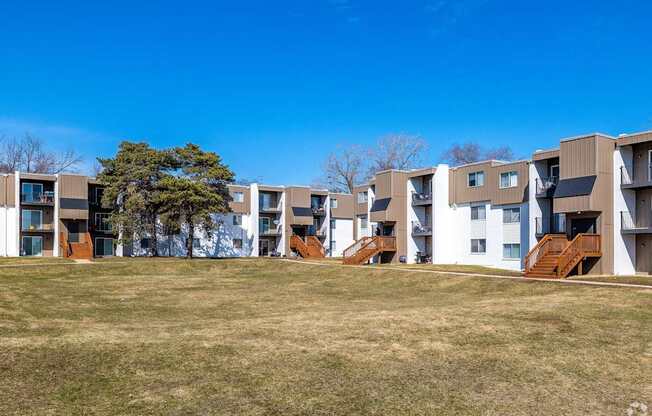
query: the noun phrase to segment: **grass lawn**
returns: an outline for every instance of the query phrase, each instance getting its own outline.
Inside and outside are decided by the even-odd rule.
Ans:
[[[0,415],[48,414],[217,415],[353,415],[357,414],[398,415],[621,415],[635,399],[652,405],[652,294],[650,290],[568,285],[483,278],[458,278],[372,267],[364,268],[330,267],[267,259],[217,260],[142,260],[122,262],[108,261],[93,265],[58,265],[54,267],[0,268]]]

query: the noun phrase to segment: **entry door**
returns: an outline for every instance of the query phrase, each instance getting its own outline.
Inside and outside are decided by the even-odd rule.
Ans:
[[[265,256],[269,255],[269,241],[267,240],[262,239],[260,240],[259,241],[259,256]]]
[[[584,233],[596,233],[596,218],[582,218],[580,219],[573,219],[571,225],[571,238],[573,238],[579,234]]]
[[[72,243],[77,243],[80,241],[79,234],[79,222],[75,221],[70,221],[67,223],[68,235],[68,241]]]
[[[23,251],[23,255],[28,256],[42,256],[42,237],[38,236],[24,236],[22,239]]]

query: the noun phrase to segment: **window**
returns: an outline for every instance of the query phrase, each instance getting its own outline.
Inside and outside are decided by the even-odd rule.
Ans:
[[[269,193],[261,193],[259,202],[261,210],[262,209],[270,209],[274,208],[272,205],[272,195]]]
[[[262,234],[268,233],[270,229],[270,218],[268,217],[263,217],[259,218],[259,232]]]
[[[335,252],[336,248],[336,243],[335,241],[331,241],[330,243],[330,247],[331,253]]]
[[[520,259],[520,244],[516,243],[511,243],[509,244],[503,244],[503,258],[506,259]]]
[[[100,231],[111,231],[112,229],[111,223],[109,222],[110,214],[106,213],[95,213],[95,225],[97,230]]]
[[[108,238],[99,237],[95,238],[95,242],[94,246],[95,252],[95,256],[99,257],[112,256],[113,254],[113,238]]]
[[[22,236],[22,245],[21,256],[42,256],[42,241],[43,241],[41,236]]]
[[[360,218],[360,225],[361,229],[366,229],[368,228],[368,224],[367,217],[365,216],[361,217]]]
[[[236,249],[242,249],[242,239],[236,238],[234,239],[233,240],[233,247]]]
[[[242,216],[240,215],[234,215],[233,218],[233,225],[242,225]]]
[[[21,189],[21,201],[26,202],[40,202],[43,192],[43,185],[36,183],[23,183]]]
[[[330,221],[330,226],[331,230],[332,230],[336,229],[336,220],[332,219]]]
[[[504,224],[513,223],[520,223],[520,208],[506,208],[504,209],[503,210],[503,222]]]
[[[331,198],[331,208],[335,209],[338,208],[338,200],[334,198]]]
[[[140,248],[143,249],[148,250],[150,247],[150,238],[142,238],[140,241]]]
[[[471,187],[480,187],[484,185],[484,171],[470,173],[468,173],[468,186]]]
[[[22,225],[22,230],[39,230],[43,228],[42,219],[42,211],[38,210],[22,210],[22,219],[21,217]]]
[[[94,198],[94,203],[97,204],[101,204],[103,196],[104,190],[104,188],[98,187],[96,189],[95,187]]]
[[[364,192],[358,192],[357,197],[358,204],[359,203],[366,203],[368,200],[368,194],[365,190]]]
[[[240,191],[237,191],[233,193],[233,202],[240,203],[244,202],[244,193]]]
[[[518,186],[518,173],[515,171],[512,171],[508,172],[504,172],[500,174],[500,188],[509,188]]]
[[[486,253],[486,239],[471,239],[471,253],[474,254],[482,254]]]
[[[485,220],[486,218],[486,207],[483,205],[479,206],[472,206],[471,209],[471,220]]]

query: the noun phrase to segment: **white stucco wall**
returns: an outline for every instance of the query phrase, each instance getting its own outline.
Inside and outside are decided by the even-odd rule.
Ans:
[[[335,250],[328,254],[332,257],[341,257],[343,250],[354,243],[353,234],[353,220],[349,219],[333,218],[335,226],[335,228],[330,230],[332,240],[335,244]]]
[[[618,147],[614,153],[614,173],[613,177],[614,183],[614,217],[613,221],[614,251],[614,274],[619,275],[630,275],[635,274],[636,258],[636,235],[621,235],[621,211],[627,211],[631,213],[632,218],[636,218],[636,194],[634,190],[622,190],[620,186],[621,184],[620,168],[626,163],[630,164],[634,161],[631,147],[628,146],[624,147]]]

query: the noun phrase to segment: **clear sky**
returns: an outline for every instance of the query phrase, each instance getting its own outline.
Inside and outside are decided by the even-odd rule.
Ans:
[[[176,145],[191,140],[219,153],[241,178],[261,178],[268,183],[309,184],[319,173],[322,159],[340,143],[369,144],[392,132],[420,135],[431,144],[425,161],[435,163],[445,147],[457,141],[474,140],[486,146],[511,145],[518,155],[527,156],[537,148],[556,147],[560,138],[597,131],[612,134],[652,129],[652,1],[540,1],[444,0],[404,1],[355,0],[122,2],[19,1],[5,0],[0,11],[0,134],[20,135],[27,130],[62,149],[72,145],[89,160],[98,155],[112,155],[121,139],[145,140],[158,147]]]

